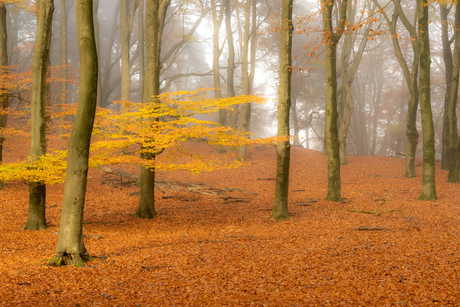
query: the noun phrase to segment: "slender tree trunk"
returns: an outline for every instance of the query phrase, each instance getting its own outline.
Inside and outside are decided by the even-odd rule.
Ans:
[[[139,0],[138,23],[138,32],[139,38],[138,37],[139,60],[139,102],[143,102],[144,100],[143,92],[144,80],[144,62],[145,54],[144,49],[145,51],[145,40],[144,38],[145,34],[144,29],[144,0]]]
[[[55,256],[50,260],[50,264],[59,265],[65,264],[79,266],[83,266],[85,261],[90,259],[83,241],[83,216],[87,183],[88,163],[91,137],[95,115],[97,99],[98,62],[93,19],[93,0],[76,0],[76,7],[77,31],[80,56],[80,71],[78,105],[76,117],[71,134],[68,147],[67,167],[61,216],[56,252]]]
[[[121,101],[130,101],[131,80],[130,69],[131,68],[129,51],[130,47],[130,35],[128,23],[128,9],[127,0],[120,0],[120,33],[121,55]]]
[[[439,4],[441,17],[442,42],[443,50],[443,57],[445,68],[446,91],[444,103],[444,107],[442,133],[442,146],[441,165],[441,169],[445,170],[449,170],[450,160],[449,135],[449,121],[448,110],[450,102],[451,88],[452,75],[453,67],[453,63],[452,52],[449,40],[448,29],[448,25],[447,16],[450,10],[448,7],[442,4]]]
[[[333,32],[332,19],[333,3],[326,0],[321,0],[322,13],[324,37],[326,48],[326,73],[327,77],[326,100],[326,125],[325,129],[328,160],[328,190],[326,199],[333,201],[340,201],[341,197],[340,162],[339,150],[338,127],[337,123],[338,119],[337,90],[337,73],[336,69],[337,53],[336,48],[339,41],[346,22],[346,1],[342,1],[340,9],[340,23],[336,33]]]
[[[434,129],[431,106],[430,91],[430,69],[431,65],[429,39],[428,0],[417,0],[418,22],[418,32],[420,48],[420,74],[419,78],[420,106],[422,120],[423,140],[423,164],[422,187],[422,192],[419,199],[426,200],[433,200],[437,199],[435,185],[435,154],[434,133]]]
[[[223,97],[221,92],[220,69],[220,64],[219,64],[221,52],[219,44],[219,38],[220,28],[222,20],[222,7],[221,5],[220,13],[217,11],[216,0],[211,0],[212,10],[213,32],[213,72],[214,90],[215,98],[219,99]]]
[[[54,9],[54,0],[40,0],[38,14],[38,27],[35,45],[32,72],[32,88],[30,112],[31,116],[31,146],[29,154],[29,162],[33,162],[46,155],[46,111],[47,89],[46,82],[48,71],[50,43],[51,39],[52,21]],[[46,187],[44,182],[29,182],[29,206],[28,217],[23,229],[32,230],[41,230],[46,228],[45,209]]]
[[[61,103],[67,103],[68,97],[68,84],[66,80],[68,79],[68,70],[67,63],[68,65],[67,54],[67,19],[66,0],[60,0],[60,57],[61,71],[63,82],[61,82],[61,88],[62,96]]]
[[[98,15],[99,7],[99,0],[94,0],[93,3],[93,16],[94,26],[95,38],[97,54],[99,55],[101,54],[100,49],[100,28]],[[101,76],[101,68],[100,61],[98,61],[98,74],[97,97],[97,104],[100,108],[101,106],[101,93],[102,85]]]
[[[250,26],[251,10],[251,6],[252,0],[246,0],[245,9],[245,15],[244,32],[242,54],[243,52],[242,61],[242,81],[243,95],[250,95],[249,73],[248,69],[249,63],[249,46],[250,42],[249,37]],[[246,132],[250,132],[250,123],[251,103],[246,103],[241,106],[240,117],[241,123],[240,130]],[[241,145],[240,148],[240,158],[244,161],[247,157],[247,145]]]
[[[450,163],[449,167],[448,182],[453,183],[459,182],[459,148],[460,142],[457,129],[457,114],[456,116],[459,79],[460,57],[460,9],[458,4],[456,5],[455,22],[456,31],[455,32],[453,64],[452,75],[451,79],[449,103],[447,112],[448,114],[449,130],[448,134],[449,138]]]
[[[278,136],[289,136],[289,115],[291,100],[291,86],[292,38],[293,24],[292,20],[293,0],[283,0],[282,5],[281,45],[280,46],[280,77],[278,93],[279,93],[278,112]],[[290,143],[288,139],[287,141],[278,142],[277,147],[277,169],[274,205],[271,218],[281,220],[285,220],[290,218],[288,207],[290,156]]]
[[[230,0],[224,0],[225,18],[226,29],[227,39],[228,57],[227,74],[227,93],[228,97],[235,97],[234,81],[235,61],[235,49],[234,44],[233,31],[231,25],[231,20],[232,18],[230,6]],[[233,110],[229,112],[228,121],[227,125],[235,129],[237,128],[238,109],[238,105],[235,105]],[[221,111],[220,117],[227,117],[225,109]],[[219,122],[223,123],[223,119]]]
[[[8,72],[8,56],[7,43],[8,39],[7,32],[7,12],[4,4],[0,2],[0,109],[1,112],[0,117],[0,163],[4,162],[3,161],[3,144],[5,139],[3,133],[3,129],[6,128],[7,122],[8,99],[8,95],[5,88],[3,86],[3,79],[7,76]],[[0,186],[3,186],[3,183],[0,183]]]
[[[166,12],[171,0],[164,0],[160,1],[154,0],[146,0],[146,15],[145,19],[146,25],[146,63],[144,89],[144,103],[151,103],[159,93],[160,89],[160,75],[161,65],[160,61],[161,47],[161,41],[164,25]],[[154,194],[155,182],[155,169],[142,166],[140,168],[140,200],[138,209],[134,216],[148,219],[152,218],[156,215]],[[155,159],[155,155],[149,154],[142,154],[141,158],[147,160],[151,160]]]

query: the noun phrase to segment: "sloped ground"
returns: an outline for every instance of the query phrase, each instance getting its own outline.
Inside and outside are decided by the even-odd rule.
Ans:
[[[438,202],[418,201],[422,178],[403,179],[404,160],[396,158],[350,156],[348,165],[342,168],[343,203],[324,201],[327,186],[326,157],[320,153],[300,148],[292,148],[290,200],[291,220],[282,222],[269,219],[273,202],[276,156],[274,147],[252,149],[248,164],[239,168],[195,175],[180,171],[160,173],[158,177],[163,184],[156,195],[158,216],[152,220],[143,220],[130,216],[137,210],[139,188],[121,185],[115,176],[94,169],[90,171],[84,226],[86,248],[95,259],[83,268],[65,267],[48,267],[44,265],[53,255],[57,237],[63,185],[48,187],[47,216],[50,226],[47,230],[35,232],[20,230],[27,217],[28,189],[25,183],[11,183],[0,192],[0,306],[223,306],[455,306],[460,304],[460,256],[459,245],[460,223],[460,186],[445,183],[447,172],[437,170],[437,184]],[[195,143],[195,151],[209,153],[203,146]],[[133,175],[138,167],[130,166],[123,169]],[[10,150],[7,155],[20,156],[19,150]],[[373,211],[381,215],[355,211]],[[421,177],[421,165],[416,170]]]

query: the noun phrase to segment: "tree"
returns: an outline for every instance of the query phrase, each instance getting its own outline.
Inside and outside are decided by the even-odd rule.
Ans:
[[[289,115],[291,100],[291,93],[292,55],[292,38],[293,24],[292,20],[293,0],[283,0],[282,5],[280,62],[280,77],[278,93],[279,94],[278,111],[278,130],[277,135],[280,137],[289,136]],[[275,197],[273,210],[271,218],[285,220],[290,218],[288,207],[290,157],[290,140],[277,142],[277,171],[275,189]]]
[[[429,36],[429,31],[428,0],[417,0],[418,31],[420,54],[420,66],[419,85],[420,107],[422,123],[423,139],[423,163],[422,186],[422,192],[418,199],[427,200],[433,200],[437,199],[435,185],[435,152],[433,119],[431,105],[430,70],[431,66]]]
[[[144,99],[143,103],[148,103],[158,95],[160,90],[160,72],[161,66],[160,59],[161,41],[164,25],[166,12],[171,0],[163,0],[159,1],[153,0],[146,0],[146,15],[145,19],[146,25],[146,63],[145,72],[144,91],[143,95]],[[156,215],[154,194],[155,174],[155,169],[142,166],[140,168],[140,196],[139,207],[134,216],[148,219],[152,218]],[[143,152],[140,157],[146,160],[154,160],[155,154],[148,152]]]
[[[420,54],[420,45],[416,27],[412,25],[404,13],[399,0],[393,0],[395,7],[391,20],[376,0],[373,0],[380,10],[388,24],[392,38],[395,54],[403,72],[404,78],[410,93],[410,97],[408,103],[406,126],[407,143],[404,155],[405,157],[405,177],[410,178],[416,177],[415,164],[416,149],[419,140],[419,136],[416,125],[417,117],[417,110],[419,102],[419,94],[418,81]],[[409,33],[411,40],[413,54],[412,67],[410,69],[403,55],[399,41],[399,36],[396,30],[397,22],[399,17]]]
[[[336,68],[337,54],[337,45],[341,37],[347,22],[347,1],[341,1],[339,11],[340,16],[338,20],[337,30],[334,33],[332,21],[332,14],[334,6],[334,1],[321,0],[321,5],[325,46],[326,50],[326,70],[327,76],[326,99],[326,137],[328,160],[328,190],[326,199],[333,201],[339,201],[341,197],[340,166],[339,150],[338,129],[337,121],[338,117],[337,100],[337,72]]]
[[[49,53],[51,41],[51,31],[54,8],[54,0],[40,0],[38,12],[38,27],[35,45],[32,72],[32,87],[30,113],[31,113],[31,146],[29,154],[29,160],[33,161],[46,154],[46,101],[48,93],[46,81],[48,72],[49,58]],[[27,220],[23,228],[29,230],[41,230],[46,228],[45,210],[46,190],[46,184],[42,182],[33,181],[29,183],[29,207]]]
[[[449,135],[448,141],[450,154],[449,155],[450,159],[449,160],[450,164],[449,167],[448,182],[454,183],[459,182],[460,148],[460,140],[458,136],[457,125],[457,116],[456,116],[459,79],[460,57],[460,10],[458,4],[456,6],[455,20],[454,49],[452,72],[449,89],[450,89],[447,112],[449,128],[448,137]]]
[[[7,34],[7,11],[4,3],[0,3],[0,109],[0,163],[4,162],[3,161],[3,148],[4,138],[3,131],[7,124],[8,98],[8,94],[7,90],[4,85],[5,80],[8,73],[8,56],[7,43],[8,39]]]
[[[75,120],[69,140],[66,177],[64,189],[64,194],[58,238],[55,256],[50,260],[50,264],[59,265],[66,264],[78,266],[82,266],[85,260],[90,259],[83,241],[83,215],[85,200],[90,142],[96,110],[97,98],[98,63],[93,20],[93,0],[76,0],[76,6],[78,44],[80,53],[80,72],[78,106]]]

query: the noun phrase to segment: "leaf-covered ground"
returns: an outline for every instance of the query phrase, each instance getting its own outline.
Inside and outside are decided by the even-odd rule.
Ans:
[[[350,156],[348,165],[342,168],[343,204],[325,201],[327,182],[326,157],[320,153],[300,148],[292,148],[290,197],[289,202],[292,219],[282,222],[269,219],[273,202],[276,156],[274,147],[252,148],[248,164],[239,168],[195,175],[179,171],[158,174],[159,184],[156,200],[158,216],[151,221],[131,217],[138,205],[138,188],[120,183],[119,177],[94,169],[90,171],[84,225],[85,243],[89,253],[96,258],[83,268],[67,267],[49,267],[44,265],[53,255],[56,243],[63,189],[63,184],[48,187],[47,210],[48,230],[35,232],[20,230],[27,216],[28,190],[25,183],[11,183],[0,192],[0,305],[9,306],[93,306],[335,306],[452,306],[460,304],[460,214],[460,186],[445,183],[447,172],[437,169],[437,187],[438,201],[419,201],[422,166],[417,167],[418,178],[411,179],[403,178],[404,160],[396,158]],[[6,156],[19,156],[19,151],[10,149]],[[137,166],[123,168],[129,173],[135,174]],[[196,144],[196,150],[206,152],[201,145]]]

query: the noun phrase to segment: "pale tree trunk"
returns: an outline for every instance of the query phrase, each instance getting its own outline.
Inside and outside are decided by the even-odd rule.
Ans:
[[[230,0],[224,0],[224,6],[225,20],[227,39],[228,56],[227,75],[227,97],[235,97],[234,81],[235,61],[235,51],[233,35],[233,31],[231,25],[231,17]],[[227,114],[226,110],[219,111],[220,119],[220,124],[224,123],[234,129],[238,128],[237,127],[238,109],[238,105],[233,106],[234,110],[230,111],[229,114],[228,123],[226,123]]]
[[[60,0],[60,56],[61,72],[63,81],[61,83],[61,103],[67,103],[68,97],[68,84],[66,80],[68,79],[68,70],[67,63],[68,65],[67,54],[67,19],[66,0]]]
[[[97,54],[99,55],[101,54],[100,49],[100,28],[98,16],[99,6],[99,0],[94,0],[93,3],[93,15],[94,27],[95,39]],[[97,104],[100,108],[101,106],[101,92],[102,84],[100,76],[101,76],[101,68],[100,61],[98,61],[98,74],[97,97]]]
[[[249,46],[250,42],[249,38],[250,32],[251,6],[252,0],[246,0],[245,9],[245,16],[244,31],[242,51],[242,92],[243,95],[249,95],[251,91],[249,80],[249,74],[248,70],[249,62]],[[251,103],[246,103],[241,106],[240,117],[241,124],[240,126],[240,130],[246,132],[250,132],[250,123]],[[240,148],[240,159],[245,160],[247,157],[247,145],[241,145]]]
[[[370,24],[365,27],[362,35],[364,37],[361,41],[357,51],[355,52],[352,61],[351,58],[351,54],[354,49],[354,41],[356,40],[356,36],[351,33],[345,36],[341,57],[341,72],[342,84],[340,97],[339,118],[340,123],[339,132],[339,152],[341,165],[347,165],[348,163],[346,159],[346,144],[348,132],[354,108],[354,104],[352,96],[351,87],[363,55],[368,40],[366,37],[370,30]],[[350,22],[354,22],[356,10],[352,1],[348,1],[347,8],[348,19]],[[374,7],[370,9],[374,12]]]
[[[93,0],[76,0],[76,7],[77,32],[80,57],[80,67],[79,90],[77,113],[71,134],[68,147],[67,166],[60,225],[55,256],[50,260],[50,264],[59,265],[65,264],[79,266],[83,266],[85,261],[90,259],[83,241],[83,216],[87,183],[88,163],[89,158],[90,142],[94,121],[97,102],[97,95],[98,63],[93,20]]]
[[[341,197],[340,163],[339,150],[338,127],[337,123],[338,119],[337,90],[337,73],[336,69],[337,51],[337,44],[342,34],[346,20],[347,9],[345,0],[341,2],[339,24],[335,34],[333,31],[332,19],[333,3],[326,0],[321,0],[322,15],[325,46],[326,46],[326,73],[327,77],[326,100],[326,125],[325,129],[326,139],[326,144],[328,159],[328,189],[326,199],[333,201],[340,201]]]
[[[214,94],[216,99],[219,99],[223,97],[221,91],[220,70],[220,66],[219,62],[221,53],[219,42],[219,34],[223,16],[222,12],[224,7],[221,5],[219,13],[217,9],[216,0],[211,0],[212,11],[213,33],[213,68]]]
[[[159,95],[160,87],[160,75],[161,65],[160,61],[161,47],[161,41],[164,25],[166,12],[171,0],[164,0],[160,1],[152,0],[146,0],[146,15],[145,19],[146,33],[146,63],[144,89],[144,103],[150,103],[154,98],[153,96]],[[140,200],[138,209],[134,216],[148,219],[152,218],[156,215],[154,194],[155,182],[155,169],[142,166],[140,168]],[[147,160],[153,160],[156,156],[152,154],[142,154],[141,158]]]
[[[8,65],[12,66],[9,70],[17,70],[17,67],[14,66],[18,64],[19,56],[18,51],[16,49],[18,43],[19,25],[19,8],[14,6],[10,6],[8,10],[10,12],[6,16],[6,21],[8,32],[8,43],[4,45],[8,52],[8,58],[9,62]]]
[[[291,88],[292,38],[293,24],[292,20],[293,0],[283,0],[282,5],[282,14],[280,54],[280,76],[278,94],[279,92],[278,113],[278,130],[277,135],[281,137],[289,136],[289,115],[291,100]],[[275,189],[275,196],[273,210],[270,218],[281,220],[286,220],[290,218],[288,207],[290,156],[290,140],[277,142],[277,171]]]
[[[8,99],[8,94],[6,88],[3,84],[4,77],[8,74],[8,54],[7,43],[8,39],[7,32],[7,11],[4,4],[0,2],[0,112],[1,110],[0,119],[0,163],[4,162],[3,161],[3,144],[5,139],[2,131],[5,127],[6,129],[7,121]],[[1,188],[4,183],[0,183]]]
[[[131,81],[130,68],[130,57],[129,53],[130,45],[130,36],[128,22],[128,9],[127,0],[120,0],[120,33],[121,55],[121,96],[120,100],[125,101],[129,101],[130,99]]]
[[[455,37],[454,46],[453,65],[451,81],[449,104],[447,112],[448,113],[449,131],[449,139],[450,161],[448,178],[448,182],[453,183],[459,182],[459,167],[460,141],[458,137],[457,124],[457,118],[456,114],[457,104],[459,75],[460,61],[460,9],[458,4],[456,5],[455,22]]]
[[[451,43],[449,39],[448,30],[448,24],[447,17],[450,10],[448,7],[443,4],[439,4],[440,8],[441,21],[442,39],[443,53],[443,57],[445,69],[446,91],[443,110],[442,142],[441,169],[448,170],[450,165],[450,158],[449,135],[449,121],[448,110],[450,102],[451,88],[453,65],[453,60],[452,56]]]
[[[47,88],[46,83],[48,71],[50,43],[51,39],[52,21],[54,9],[54,0],[40,0],[38,14],[38,26],[35,44],[32,71],[32,88],[30,109],[31,123],[31,145],[29,155],[29,162],[35,161],[46,155],[46,112]],[[46,228],[45,210],[46,186],[44,182],[29,182],[29,207],[27,220],[23,228],[29,230],[41,230]]]
[[[427,200],[436,200],[435,177],[435,155],[434,132],[434,128],[431,105],[430,90],[430,69],[431,65],[429,39],[429,31],[428,0],[417,0],[418,24],[418,31],[420,51],[420,64],[419,87],[421,117],[422,121],[423,141],[423,163],[422,186],[422,192],[418,199]]]
[[[139,0],[138,23],[138,32],[139,38],[138,38],[139,60],[138,61],[139,65],[139,102],[143,102],[144,98],[143,96],[144,74],[144,59],[145,55],[144,50],[145,46],[144,33],[144,0]]]
[[[404,176],[409,178],[416,177],[415,164],[416,149],[417,147],[419,136],[416,125],[416,120],[418,104],[419,102],[418,77],[420,53],[419,48],[418,37],[416,27],[410,23],[406,17],[400,4],[400,0],[393,0],[395,7],[391,21],[379,4],[377,0],[373,0],[389,25],[391,35],[396,57],[402,69],[404,77],[410,93],[410,99],[409,97],[406,125],[406,130],[407,142],[405,152],[405,172]],[[397,21],[400,17],[411,38],[412,47],[414,55],[412,65],[412,70],[410,70],[403,56],[399,42],[398,35],[396,28]]]

